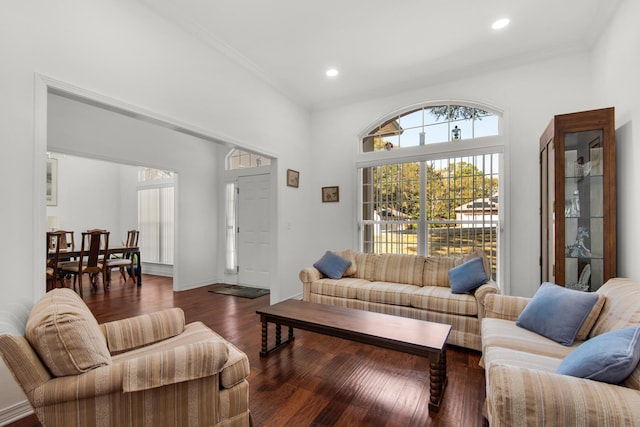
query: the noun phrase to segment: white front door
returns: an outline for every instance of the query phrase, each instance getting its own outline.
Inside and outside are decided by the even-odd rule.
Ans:
[[[270,174],[239,177],[238,184],[239,191],[238,198],[238,278],[239,284],[257,287],[270,288],[270,259],[271,245],[270,214]]]

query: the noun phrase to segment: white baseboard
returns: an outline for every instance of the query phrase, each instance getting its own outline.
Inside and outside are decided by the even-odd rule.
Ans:
[[[25,401],[18,403],[6,408],[0,409],[0,426],[5,426],[18,420],[28,416],[34,413],[33,409],[30,404],[26,399]]]

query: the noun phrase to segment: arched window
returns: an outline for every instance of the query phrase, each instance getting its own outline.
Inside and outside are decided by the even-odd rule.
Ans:
[[[395,115],[373,128],[362,140],[362,152],[368,152],[420,146],[437,143],[478,138],[488,136],[494,136],[499,134],[499,116],[486,110],[470,106],[446,104],[446,105],[425,106]]]
[[[493,278],[497,279],[499,246],[501,240],[502,196],[501,187],[503,164],[504,138],[501,134],[501,113],[487,107],[454,103],[412,107],[386,118],[369,128],[361,139],[361,153],[358,160],[358,173],[361,181],[359,231],[360,248],[363,252],[412,254],[434,256],[462,255],[481,248],[490,256]]]
[[[253,153],[238,149],[234,149],[227,155],[226,170],[233,170],[266,166],[271,165],[271,159],[263,155]]]

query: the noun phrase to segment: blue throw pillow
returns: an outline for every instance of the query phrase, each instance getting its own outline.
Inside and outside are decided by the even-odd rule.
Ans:
[[[608,332],[590,339],[582,344],[565,357],[556,370],[558,374],[567,375],[614,384],[619,384],[632,374],[640,360],[640,327],[630,327],[624,329]]]
[[[540,287],[531,300],[526,306],[516,321],[516,325],[537,333],[564,345],[572,345],[580,328],[598,300],[598,294],[579,291],[545,282]]]
[[[344,273],[349,267],[351,265],[351,261],[341,257],[331,251],[327,251],[320,260],[313,264],[313,266],[326,276],[332,279],[340,279]]]
[[[451,292],[455,294],[461,294],[469,292],[477,288],[481,285],[487,282],[488,278],[484,269],[483,261],[481,257],[476,257],[460,265],[450,269],[448,273],[451,287]]]

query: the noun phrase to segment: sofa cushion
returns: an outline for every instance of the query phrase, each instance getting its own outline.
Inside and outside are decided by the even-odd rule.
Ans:
[[[596,291],[597,294],[602,295],[606,298],[604,305],[598,318],[589,335],[591,338],[607,332],[633,326],[640,325],[640,283],[631,279],[619,278],[615,278],[608,281]]]
[[[336,254],[350,261],[351,263],[347,269],[343,274],[343,277],[350,277],[354,276],[357,272],[357,265],[355,255],[356,254],[352,251],[348,249],[341,251],[337,251]]]
[[[533,353],[506,348],[498,347],[492,347],[482,354],[485,370],[487,373],[494,365],[503,365],[549,372],[555,372],[558,367],[561,363],[562,359]]]
[[[375,274],[377,266],[377,262],[380,257],[380,255],[373,253],[368,253],[356,252],[355,255],[357,270],[354,277],[355,277],[371,281],[375,280]]]
[[[478,316],[478,304],[476,299],[473,295],[467,294],[453,294],[449,288],[433,286],[426,286],[420,288],[413,293],[411,297],[411,306],[417,308],[435,312],[446,313],[465,316]]]
[[[357,292],[357,299],[362,301],[403,306],[410,306],[412,294],[421,288],[416,286],[407,284],[386,282],[370,282],[358,287]]]
[[[585,320],[583,324],[579,330],[576,336],[576,340],[580,341],[584,341],[589,338],[589,334],[596,322],[600,314],[605,302],[605,296],[601,294],[595,294],[598,295],[598,299],[594,306]]]
[[[474,290],[483,284],[487,282],[488,278],[483,265],[482,259],[480,257],[476,257],[449,270],[448,274],[452,293],[457,294],[467,293]]]
[[[325,253],[313,266],[326,276],[333,279],[340,279],[351,264],[352,262],[330,251],[326,251]]]
[[[250,371],[247,356],[224,338],[209,328],[201,322],[198,321],[187,324],[183,332],[177,336],[143,347],[114,356],[112,361],[119,363],[142,356],[155,353],[161,351],[204,341],[224,342],[228,347],[228,358],[223,367],[220,376],[220,385],[223,387],[231,387],[249,376]]]
[[[481,325],[482,351],[485,352],[490,348],[499,347],[561,359],[565,357],[574,349],[582,343],[577,341],[571,346],[565,346],[531,331],[516,326],[515,321],[492,318],[483,318]]]
[[[425,260],[422,256],[395,254],[381,254],[377,260],[373,281],[401,283],[418,286],[422,286],[422,280]]]
[[[35,304],[30,313],[25,329],[25,336],[53,375],[57,377],[80,374],[112,362],[105,338],[96,320],[84,302],[73,290],[67,288],[53,289],[46,294]]]
[[[583,324],[598,301],[598,295],[566,288],[545,281],[540,287],[532,299],[524,309],[516,321],[516,325],[544,336],[564,345],[571,345]]]
[[[449,278],[448,274],[449,270],[457,265],[455,260],[459,257],[449,256],[430,256],[425,258],[425,263],[423,275],[423,286],[432,286],[449,287]]]
[[[344,278],[337,280],[326,278],[317,280],[311,283],[310,288],[310,293],[315,294],[351,299],[357,299],[357,291],[360,287],[370,283],[368,280],[350,277],[348,278]]]
[[[569,354],[560,364],[556,372],[563,375],[567,375],[615,384],[619,384],[627,378],[637,366],[640,359],[640,327],[631,327],[602,334],[585,342]]]

